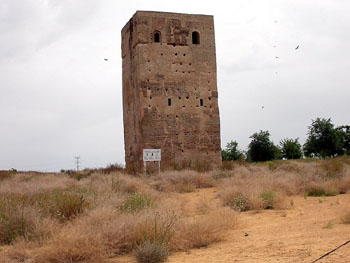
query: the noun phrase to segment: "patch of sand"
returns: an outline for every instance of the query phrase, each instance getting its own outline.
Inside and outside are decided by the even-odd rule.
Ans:
[[[298,196],[287,198],[291,200],[288,210],[266,210],[257,212],[251,211],[237,214],[236,225],[229,233],[226,240],[201,249],[195,249],[185,252],[175,253],[170,256],[168,262],[173,263],[233,262],[247,262],[251,263],[260,262],[311,262],[344,243],[350,239],[350,225],[341,223],[341,219],[345,212],[350,210],[350,194],[331,197],[311,197],[305,198]],[[202,205],[203,199],[209,200],[214,205],[220,205],[216,190],[212,188],[186,194],[179,194],[178,198],[184,201],[184,207],[190,213],[196,214]],[[317,262],[321,263],[340,262],[350,262],[350,243]],[[136,262],[134,258],[130,256],[118,258],[116,262]]]

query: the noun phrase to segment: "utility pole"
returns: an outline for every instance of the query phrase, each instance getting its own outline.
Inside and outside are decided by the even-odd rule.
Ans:
[[[76,161],[76,164],[77,168],[76,168],[78,172],[79,170],[79,161],[80,157],[75,157]]]

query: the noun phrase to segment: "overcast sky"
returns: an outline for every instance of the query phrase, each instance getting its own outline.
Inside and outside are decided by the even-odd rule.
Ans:
[[[350,90],[350,0],[290,0],[174,1],[136,0],[130,1],[108,0],[1,0],[0,5],[0,169],[55,171],[74,168],[75,155],[81,157],[81,167],[101,167],[116,162],[124,164],[124,152],[122,106],[122,71],[120,30],[137,10],[147,10],[214,15],[216,39],[217,67],[222,148],[231,140],[237,140],[241,149],[246,149],[252,134],[261,130],[268,130],[276,145],[283,138],[297,138],[304,143],[311,120],[318,117],[331,118],[335,125],[350,124],[349,104]]]

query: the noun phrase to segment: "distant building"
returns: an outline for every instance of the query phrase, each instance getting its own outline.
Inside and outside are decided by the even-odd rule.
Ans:
[[[125,144],[125,156],[127,168],[137,171],[141,170],[143,166],[143,149],[162,149],[162,165],[199,160],[209,162],[215,165],[221,164],[220,129],[217,82],[215,41],[213,16],[141,11],[137,11],[122,30],[123,99],[124,134]]]

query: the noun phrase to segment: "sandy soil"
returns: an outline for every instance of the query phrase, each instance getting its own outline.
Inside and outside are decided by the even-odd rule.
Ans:
[[[206,248],[198,249],[172,254],[169,258],[170,263],[230,262],[247,262],[251,263],[258,262],[312,262],[333,249],[350,240],[350,225],[342,223],[341,219],[346,211],[350,211],[350,194],[331,197],[311,197],[305,198],[298,196],[287,198],[288,209],[282,210],[266,210],[258,212],[253,211],[238,213],[234,228],[227,235],[226,240],[212,245]],[[179,195],[179,198],[185,201],[187,209],[195,214],[203,199],[208,199],[215,203],[219,202],[215,189],[203,189],[197,192]],[[350,243],[326,257],[316,262],[343,262],[350,262]],[[135,262],[131,255],[113,260],[113,262]]]

